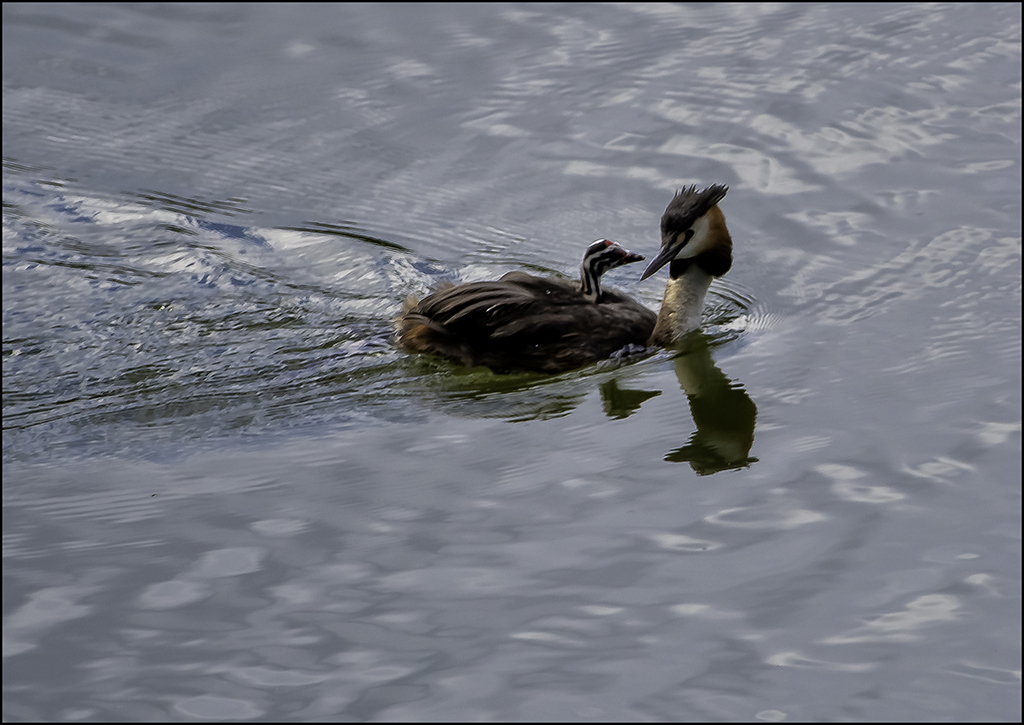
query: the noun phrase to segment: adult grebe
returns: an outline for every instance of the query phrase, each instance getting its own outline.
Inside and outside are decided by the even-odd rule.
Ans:
[[[581,281],[575,285],[561,280],[539,278],[519,272],[508,273],[497,281],[463,284],[438,291],[418,302],[408,301],[398,322],[398,342],[406,351],[439,355],[466,366],[485,365],[496,370],[522,369],[553,373],[574,369],[601,360],[628,346],[672,345],[700,326],[704,299],[712,278],[726,274],[732,263],[732,241],[718,204],[728,191],[727,186],[713,185],[697,192],[696,186],[683,187],[670,202],[661,220],[662,243],[660,252],[641,276],[642,281],[670,262],[670,276],[659,315],[619,291],[599,289],[600,276],[607,270],[642,258],[605,239],[590,245],[581,266]]]
[[[729,187],[722,185],[713,185],[699,191],[693,186],[681,188],[668,205],[661,221],[662,244],[659,254],[650,263],[642,275],[642,281],[670,262],[670,275],[659,314],[648,344],[670,346],[692,331],[700,328],[705,296],[713,277],[723,276],[732,265],[732,241],[726,225],[724,215],[717,205],[727,193]]]
[[[553,373],[577,368],[607,357],[636,339],[636,322],[650,316],[649,327],[654,328],[654,314],[617,290],[601,289],[600,278],[609,269],[645,259],[608,240],[598,240],[591,244],[584,255],[579,282],[509,272],[496,281],[470,283],[441,289],[419,301],[409,298],[398,321],[398,344],[407,351],[437,355],[469,367],[484,365],[497,370],[523,369]]]

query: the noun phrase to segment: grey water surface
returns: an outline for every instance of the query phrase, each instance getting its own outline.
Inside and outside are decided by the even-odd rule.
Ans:
[[[57,5],[3,4],[3,716],[5,720],[289,720],[1020,721],[1021,357],[1021,9],[1019,4],[741,4]],[[587,242],[607,237],[651,258],[663,209],[681,185],[729,184],[723,205],[735,244],[735,266],[710,291],[704,329],[683,350],[627,355],[559,376],[468,370],[395,350],[391,325],[404,300],[443,283],[490,279],[514,269],[573,276]],[[612,271],[607,281],[657,309],[667,272],[640,283],[641,264]]]

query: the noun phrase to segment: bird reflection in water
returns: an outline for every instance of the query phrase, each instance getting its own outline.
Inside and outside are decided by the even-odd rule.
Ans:
[[[667,453],[663,459],[669,462],[688,462],[698,476],[747,467],[759,459],[748,456],[754,440],[757,408],[742,386],[729,379],[715,364],[711,355],[709,338],[701,332],[693,332],[685,338],[684,343],[673,361],[680,387],[686,395],[696,429],[686,444]],[[642,403],[662,392],[619,388],[617,380],[613,379],[600,387],[605,413],[612,418],[625,418],[637,411]]]

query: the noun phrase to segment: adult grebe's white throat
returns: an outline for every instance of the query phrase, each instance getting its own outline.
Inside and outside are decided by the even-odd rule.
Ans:
[[[682,338],[690,332],[700,328],[705,298],[713,277],[696,264],[689,266],[680,277],[670,278],[667,284],[660,313],[651,340],[652,344],[667,346]]]

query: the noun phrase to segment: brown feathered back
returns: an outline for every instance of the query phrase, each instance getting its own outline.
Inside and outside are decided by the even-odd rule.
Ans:
[[[600,303],[589,302],[581,295],[579,284],[558,279],[540,278],[520,272],[510,272],[497,281],[478,282],[440,289],[415,304],[408,302],[398,322],[398,343],[406,351],[438,355],[469,367],[484,365],[498,371],[521,369],[553,373],[577,368],[608,357],[629,344],[645,346],[655,326],[656,314],[617,290],[603,290]]]

